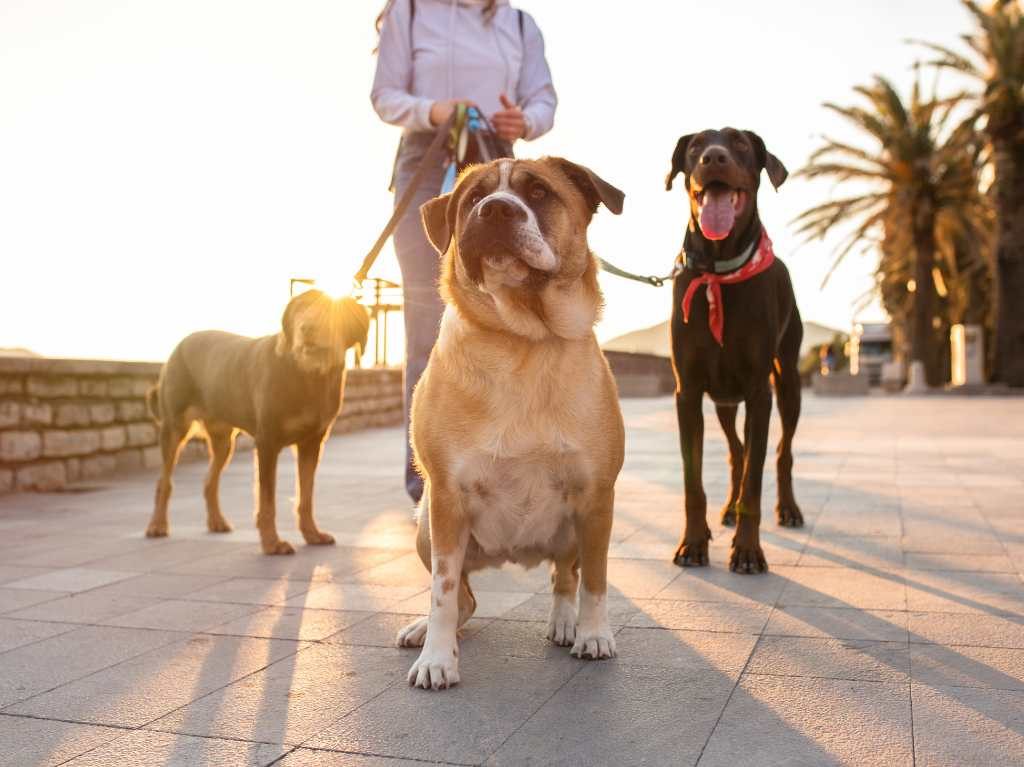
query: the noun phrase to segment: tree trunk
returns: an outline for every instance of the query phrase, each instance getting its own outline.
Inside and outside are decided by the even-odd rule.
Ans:
[[[1024,142],[994,141],[995,188],[998,234],[996,248],[997,309],[995,343],[995,378],[1015,387],[1024,386],[1024,311],[1021,306],[1024,301]]]
[[[929,201],[919,204],[913,220],[913,238],[915,251],[914,268],[915,289],[910,327],[911,335],[910,368],[920,365],[927,374],[927,385],[932,386],[940,385],[940,381],[936,380],[933,349],[933,319],[936,313],[936,295],[932,271],[935,261],[935,219],[933,205]]]

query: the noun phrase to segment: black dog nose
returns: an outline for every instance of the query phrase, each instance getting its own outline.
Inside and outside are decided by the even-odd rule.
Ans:
[[[722,147],[714,146],[706,148],[699,161],[703,165],[709,165],[713,163],[724,164],[729,160],[728,152]]]
[[[504,197],[494,197],[484,201],[480,206],[478,210],[478,215],[483,219],[493,219],[506,221],[521,220],[526,220],[526,210],[520,205]]]

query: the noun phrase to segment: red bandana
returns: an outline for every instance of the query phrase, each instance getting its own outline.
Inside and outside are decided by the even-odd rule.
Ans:
[[[719,345],[723,345],[724,309],[721,292],[721,284],[730,284],[742,282],[766,270],[775,260],[771,242],[764,229],[762,229],[759,244],[752,258],[736,271],[724,274],[704,273],[689,282],[682,303],[684,322],[688,323],[692,299],[700,285],[707,285],[706,295],[708,303],[709,329]]]

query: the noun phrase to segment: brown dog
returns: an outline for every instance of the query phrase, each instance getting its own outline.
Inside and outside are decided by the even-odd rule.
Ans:
[[[217,331],[194,332],[179,343],[162,369],[159,382],[147,395],[150,411],[159,424],[163,466],[157,485],[154,513],[145,534],[151,538],[168,535],[168,504],[172,488],[171,477],[181,446],[198,420],[206,434],[210,458],[209,470],[204,487],[209,531],[229,532],[232,527],[219,508],[218,487],[220,474],[230,459],[238,428],[252,435],[256,443],[258,470],[257,526],[264,554],[294,554],[292,545],[278,537],[275,520],[275,494],[277,459],[281,449],[289,444],[297,447],[298,479],[297,515],[300,531],[308,544],[333,544],[333,536],[317,529],[312,510],[313,481],[323,442],[341,407],[346,350],[353,345],[365,346],[369,322],[366,310],[351,298],[336,300],[312,289],[291,299],[283,313],[281,333],[254,339]]]
[[[671,327],[673,360],[677,381],[676,400],[684,470],[686,526],[674,558],[680,566],[707,566],[710,531],[706,519],[706,499],[702,484],[703,395],[710,394],[729,444],[732,486],[729,499],[722,511],[722,524],[737,524],[730,557],[730,570],[746,573],[765,572],[767,565],[759,541],[762,474],[765,460],[772,398],[769,377],[774,381],[783,430],[777,457],[778,504],[775,511],[779,525],[797,527],[804,523],[793,493],[791,447],[799,416],[801,400],[798,360],[803,330],[788,271],[774,254],[757,212],[757,190],[763,169],[776,189],[786,180],[787,171],[754,132],[726,128],[681,136],[674,152],[666,189],[678,173],[684,173],[691,211],[683,247],[684,267],[674,281]],[[745,403],[745,439],[741,442],[734,430],[738,403]]]
[[[471,571],[512,561],[528,567],[553,560],[554,597],[547,637],[579,657],[602,658],[615,655],[615,642],[607,617],[606,574],[615,482],[623,461],[624,431],[614,381],[592,331],[602,303],[597,277],[598,264],[587,243],[586,229],[600,202],[619,214],[624,195],[587,169],[556,157],[535,161],[501,160],[466,171],[452,193],[426,203],[421,210],[429,239],[443,255],[442,293],[447,304],[436,345],[414,395],[411,436],[417,462],[426,479],[417,540],[418,554],[432,574],[431,613],[398,632],[399,646],[424,646],[408,675],[409,684],[436,690],[459,682],[457,632],[477,606],[467,578]],[[583,573],[578,623],[576,605],[580,569]]]

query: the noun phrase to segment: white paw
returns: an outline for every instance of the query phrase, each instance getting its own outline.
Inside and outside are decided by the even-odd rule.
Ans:
[[[424,643],[428,622],[428,617],[422,617],[412,622],[400,629],[396,637],[396,643],[398,647],[421,647]]]
[[[601,659],[614,657],[616,653],[616,646],[613,634],[609,625],[605,624],[589,630],[582,625],[578,626],[574,644],[571,651],[573,656],[583,659]]]
[[[547,638],[555,644],[561,646],[568,646],[573,644],[576,634],[576,610],[571,601],[561,596],[556,596],[553,603],[547,630]]]
[[[448,648],[424,648],[419,657],[409,670],[407,679],[410,685],[425,689],[446,689],[459,683],[457,647],[452,646]]]

